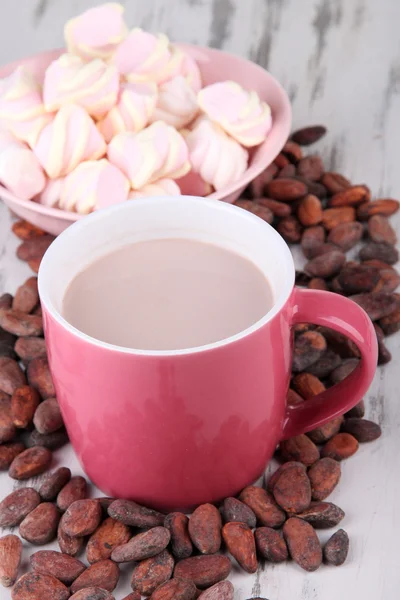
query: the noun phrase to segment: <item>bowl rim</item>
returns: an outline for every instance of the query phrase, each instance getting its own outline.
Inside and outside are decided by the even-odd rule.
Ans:
[[[279,120],[281,132],[272,147],[268,146],[268,151],[273,157],[267,164],[263,164],[262,160],[257,164],[251,164],[240,179],[221,190],[212,192],[204,198],[214,200],[224,200],[246,186],[272,163],[281,150],[289,136],[292,123],[292,111],[289,97],[280,82],[268,71],[256,63],[239,55],[214,48],[193,44],[174,42],[175,46],[194,52],[198,51],[200,60],[202,53],[219,55],[228,58],[233,58],[244,63],[250,63],[255,70],[259,70],[261,76],[269,78],[279,94],[280,114]],[[0,183],[0,198],[7,200],[41,215],[72,223],[88,215],[75,213],[58,208],[47,206],[31,200],[25,200],[14,195]],[[37,53],[0,66],[0,78],[4,71],[11,71],[17,67],[35,59],[50,56],[55,58],[64,52],[66,48],[57,48]],[[266,144],[269,137],[262,143]],[[276,125],[273,120],[272,128]]]

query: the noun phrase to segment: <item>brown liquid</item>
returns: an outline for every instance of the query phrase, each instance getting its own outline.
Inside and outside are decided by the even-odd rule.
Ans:
[[[63,317],[80,331],[102,341],[124,347],[146,350],[170,350],[191,348],[219,341],[242,331],[255,323],[269,311],[273,303],[273,298],[269,283],[259,268],[246,258],[216,245],[184,239],[163,239],[134,243],[123,247],[96,260],[75,277],[67,289],[63,302]]]

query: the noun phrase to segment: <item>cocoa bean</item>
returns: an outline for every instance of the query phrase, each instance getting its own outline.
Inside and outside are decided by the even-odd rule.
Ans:
[[[288,140],[283,147],[282,152],[292,163],[296,163],[303,158],[303,152],[299,144],[292,140]]]
[[[332,207],[353,206],[357,206],[365,202],[369,202],[371,197],[371,193],[368,187],[364,185],[354,185],[344,189],[333,194],[329,201],[329,206]]]
[[[346,259],[345,254],[339,250],[333,250],[328,253],[317,256],[309,261],[304,268],[305,273],[313,277],[329,278],[338,273],[344,264]]]
[[[29,383],[31,386],[38,390],[40,396],[44,399],[55,397],[55,393],[54,384],[50,372],[47,358],[35,358],[29,362],[27,370],[27,375]]]
[[[368,242],[360,251],[359,256],[361,261],[376,259],[384,262],[390,265],[395,264],[399,259],[399,254],[396,248],[390,244],[385,242]]]
[[[324,562],[331,565],[338,566],[342,565],[345,561],[347,557],[349,548],[349,540],[348,535],[342,528],[336,532],[331,537],[325,545],[323,550]]]
[[[156,511],[142,506],[132,501],[119,499],[111,504],[108,510],[109,516],[129,526],[142,528],[153,527],[164,524],[165,515],[162,514]]]
[[[310,373],[303,372],[298,374],[293,378],[292,383],[295,390],[305,399],[313,397],[321,393],[325,390],[324,384],[316,377]]]
[[[297,214],[299,220],[302,225],[306,227],[312,226],[316,225],[320,223],[322,219],[322,207],[321,202],[318,197],[311,194],[307,194],[300,202],[298,207]]]
[[[38,407],[35,412],[33,421],[36,428],[41,434],[47,434],[52,433],[62,428],[64,424],[59,406],[56,398],[49,398],[43,401]]]
[[[0,341],[0,357],[6,357],[15,360],[17,359],[17,356],[12,347],[8,344]]]
[[[160,553],[168,546],[170,539],[170,532],[164,527],[158,526],[137,535],[125,543],[114,548],[111,555],[111,559],[115,562],[120,563],[135,561],[140,561],[154,556]]]
[[[329,502],[312,502],[310,507],[304,511],[295,515],[299,518],[301,518],[311,524],[316,529],[330,528],[335,526],[343,519],[345,515],[344,511],[334,504]]]
[[[31,555],[30,560],[30,565],[33,571],[47,575],[51,575],[66,585],[70,585],[79,575],[85,571],[86,567],[82,562],[75,558],[59,552],[46,550],[42,550]]]
[[[111,593],[115,589],[118,583],[120,574],[118,566],[110,560],[103,560],[92,565],[83,572],[72,584],[70,589],[72,594],[73,594],[82,589],[87,588],[96,587],[104,589]]]
[[[286,543],[281,533],[269,527],[261,527],[256,529],[254,534],[258,553],[264,558],[270,562],[275,563],[285,562],[288,558],[288,552]]]
[[[326,127],[320,125],[316,125],[307,127],[297,130],[292,134],[291,139],[295,142],[301,146],[307,146],[312,144],[318,141],[325,135],[327,131]]]
[[[279,466],[279,468],[271,475],[266,483],[266,490],[273,494],[274,487],[281,475],[283,473],[287,470],[291,469],[295,466],[302,468],[306,473],[306,467],[303,463],[294,461],[288,461]]]
[[[303,232],[301,240],[301,248],[306,258],[311,259],[316,255],[316,250],[322,246],[324,242],[325,238],[325,232],[323,227],[319,225],[307,228]]]
[[[361,223],[357,222],[348,222],[346,223],[342,223],[331,229],[328,235],[328,242],[329,242],[337,246],[342,250],[346,252],[352,248],[361,240],[363,233],[363,227]]]
[[[320,379],[328,377],[332,371],[338,367],[341,363],[341,359],[339,355],[331,350],[332,349],[327,349],[320,358],[307,369],[309,373]]]
[[[295,406],[304,402],[304,399],[296,392],[293,389],[289,388],[286,401],[288,406]]]
[[[296,270],[295,275],[295,285],[298,286],[302,287],[307,286],[310,280],[310,277],[303,272],[299,271]]]
[[[102,508],[103,514],[104,517],[108,517],[108,509],[111,504],[115,501],[115,498],[111,497],[100,497],[96,498],[99,502]]]
[[[337,353],[343,358],[360,358],[360,352],[356,344],[343,335],[338,332],[333,330],[326,327],[319,327],[318,330],[325,338],[329,347]]]
[[[26,380],[25,375],[16,361],[10,358],[2,356],[4,357],[0,357],[0,392],[4,392],[5,394],[12,395],[20,387],[26,384]]]
[[[59,547],[61,552],[74,557],[79,554],[83,547],[85,540],[84,538],[73,538],[67,535],[63,530],[60,522],[57,532],[57,539]]]
[[[25,450],[25,447],[23,443],[16,442],[14,443],[8,443],[0,445],[0,470],[7,470],[15,458]]]
[[[151,600],[195,600],[197,597],[197,589],[193,582],[182,578],[175,578],[166,582],[156,589],[151,596]],[[140,596],[139,598],[136,600],[140,600]]]
[[[20,220],[13,223],[12,228],[13,233],[21,240],[27,240],[36,237],[46,235],[46,234],[43,230],[28,222],[24,220]]]
[[[321,426],[311,431],[306,434],[315,444],[322,444],[330,439],[339,432],[344,418],[340,416],[335,418]]]
[[[55,450],[65,445],[69,440],[67,432],[63,429],[53,433],[45,435],[41,434],[35,430],[30,433],[27,442],[27,447],[42,446],[51,450]]]
[[[62,527],[66,534],[72,537],[83,537],[92,534],[100,524],[102,516],[102,510],[100,505],[97,500],[83,499],[74,502],[68,507],[62,519]]]
[[[385,335],[390,335],[399,331],[400,327],[400,308],[397,309],[390,313],[386,316],[380,319],[379,323]]]
[[[282,202],[268,198],[263,198],[263,197],[256,200],[261,206],[264,206],[270,210],[275,216],[280,217],[285,217],[291,215],[291,206]]]
[[[278,224],[277,230],[287,243],[298,243],[301,239],[301,235],[302,229],[300,224],[297,218],[293,216],[284,217]]]
[[[362,400],[346,413],[345,412],[345,417],[348,418],[353,418],[351,417],[359,418],[363,418],[365,414],[365,404],[364,400]]]
[[[284,470],[277,479],[273,488],[273,493],[275,500],[280,507],[288,513],[295,513],[300,512],[309,507],[311,500],[311,485],[303,466],[294,465]]]
[[[289,551],[291,558],[303,569],[310,572],[317,570],[322,562],[322,550],[317,536],[312,526],[305,521],[296,517],[291,517],[284,523],[283,532]]]
[[[13,479],[22,480],[28,479],[42,473],[47,470],[50,465],[52,458],[51,452],[46,448],[38,446],[33,448],[29,448],[17,456],[16,457],[11,464],[9,470],[9,474]]]
[[[38,258],[34,258],[27,261],[29,266],[34,273],[38,274],[42,258],[43,257],[36,257]]]
[[[179,577],[185,579],[191,580],[198,588],[203,589],[207,588],[225,579],[229,576],[232,566],[230,559],[228,557],[219,555],[202,555],[200,556],[190,557],[181,561],[176,565],[174,573],[174,578]]]
[[[20,524],[25,518],[31,512],[40,504],[41,500],[39,494],[32,488],[29,487],[16,490],[4,498],[0,503],[0,527],[13,527]]]
[[[347,418],[343,423],[342,427],[342,431],[352,435],[359,443],[363,443],[373,441],[377,439],[381,436],[381,428],[378,424],[366,419],[358,418]]]
[[[273,179],[277,175],[279,168],[272,162],[263,172],[250,182],[249,186],[250,188],[252,198],[258,198],[264,195],[265,191],[265,187],[267,183]]]
[[[252,529],[256,527],[256,516],[252,509],[248,506],[239,500],[233,497],[229,497],[225,499],[221,508],[221,512],[223,519],[225,523],[232,522],[239,522],[247,524]]]
[[[133,590],[138,592],[142,595],[149,596],[161,585],[170,579],[172,575],[174,567],[174,560],[172,556],[167,550],[164,550],[156,556],[146,559],[136,565],[134,568],[131,580],[131,586]]]
[[[13,440],[16,435],[16,428],[13,422],[12,413],[12,402],[10,396],[4,392],[0,390],[0,444]]]
[[[280,452],[284,461],[297,461],[302,463],[307,466],[311,466],[320,458],[319,451],[315,444],[304,434],[302,434],[280,442]]]
[[[13,300],[13,296],[9,293],[5,293],[0,296],[0,311],[11,308]]]
[[[335,460],[340,461],[344,459],[348,458],[355,454],[358,449],[358,443],[355,437],[347,433],[339,433],[329,440],[323,447],[321,451],[321,457],[329,457]]]
[[[13,585],[17,578],[18,570],[20,565],[22,553],[22,544],[20,539],[14,535],[6,535],[0,539],[0,584],[5,587],[9,587]]]
[[[57,529],[60,518],[60,514],[54,504],[50,503],[42,503],[26,516],[19,526],[19,533],[21,537],[32,544],[39,545],[43,545],[49,543],[56,537]]]
[[[10,309],[0,311],[0,326],[5,330],[14,335],[19,337],[40,336],[43,334],[43,324],[42,317],[37,315],[30,315],[23,312],[11,309]]]
[[[52,236],[47,234],[40,236],[34,236],[29,238],[25,240],[18,246],[16,254],[19,259],[27,262],[28,261],[34,259],[41,259],[44,255],[46,251],[55,238]]]
[[[297,336],[295,340],[292,362],[292,372],[300,372],[306,369],[320,358],[327,348],[326,340],[321,334],[315,331],[308,331]]]
[[[41,485],[39,489],[39,493],[42,499],[46,501],[54,500],[63,487],[70,481],[71,477],[71,472],[69,468],[65,467],[61,467],[54,471],[53,473],[49,474]]]
[[[221,533],[222,523],[221,516],[217,508],[211,504],[203,504],[196,508],[190,517],[188,527],[190,537],[195,547],[203,554],[214,554],[220,549],[221,543]]]
[[[342,207],[338,207],[325,209],[322,214],[322,222],[325,228],[329,231],[333,229],[337,226],[342,223],[348,223],[354,221],[356,216],[355,209],[350,206],[344,206]]]
[[[342,252],[336,246],[330,243],[325,243],[315,249],[313,258],[321,257],[320,256],[329,254],[334,251],[337,252],[337,251]]]
[[[255,514],[259,523],[269,527],[280,527],[285,520],[285,514],[279,507],[270,493],[260,487],[252,486],[247,486],[241,493],[239,497],[242,502],[243,502],[251,508]]]
[[[349,358],[342,362],[343,363],[330,373],[330,382],[334,385],[338,383],[343,380],[350,375],[359,364],[359,359],[355,358]]]
[[[12,590],[12,600],[67,600],[70,595],[68,588],[57,579],[51,576],[33,572],[25,574],[17,581]]]
[[[380,292],[389,293],[394,292],[400,284],[400,274],[391,267],[387,269],[381,270],[379,272],[380,278],[375,286],[372,291],[376,292]]]
[[[391,226],[387,217],[380,215],[373,215],[368,221],[368,234],[372,241],[378,243],[382,242],[390,244],[395,245],[397,241],[396,231]]]
[[[392,199],[386,198],[384,199],[378,199],[374,201],[369,203],[365,203],[360,205],[357,210],[357,218],[362,221],[362,220],[366,220],[372,216],[376,215],[380,215],[388,217],[398,211],[399,205],[399,201]]]
[[[187,516],[179,512],[169,513],[165,519],[164,526],[170,531],[171,537],[171,546],[172,554],[178,559],[188,558],[192,554],[193,550],[192,543],[188,531],[188,524],[189,520]]]
[[[123,598],[123,600],[141,600],[141,595],[137,592],[132,592]]]
[[[380,320],[397,310],[400,306],[400,299],[394,294],[388,294],[380,292],[370,292],[368,293],[362,293],[351,296],[351,299],[364,309],[372,321]]]
[[[320,278],[312,278],[309,282],[307,287],[310,289],[315,289],[319,290],[328,291],[328,286],[324,279]]]
[[[303,158],[298,162],[297,167],[297,174],[311,181],[318,181],[321,179],[324,169],[321,157],[318,155],[310,155]]]
[[[381,365],[386,364],[392,360],[392,356],[390,352],[387,348],[383,341],[378,341],[378,365]]]
[[[244,523],[231,522],[224,525],[222,532],[223,539],[229,552],[236,560],[242,569],[249,573],[256,573],[258,565],[256,554],[256,549],[254,536],[249,526]]]
[[[253,200],[240,199],[235,202],[235,205],[254,214],[260,218],[268,223],[272,223],[273,219],[273,213],[269,208],[264,205],[262,205],[257,202]]]
[[[71,596],[69,600],[115,600],[113,595],[106,590],[96,587],[91,587],[89,588],[85,588],[80,590]],[[140,600],[140,596],[139,598],[134,600]]]
[[[23,285],[18,288],[14,297],[12,305],[13,310],[21,311],[27,313],[31,313],[39,303],[39,299],[37,277],[30,277]]]
[[[210,588],[203,592],[198,596],[199,600],[233,600],[234,596],[234,588],[231,582],[227,581],[223,581],[216,584]]]
[[[346,264],[339,273],[338,277],[338,281],[341,287],[346,294],[354,294],[372,291],[380,279],[380,273],[378,269],[371,266],[360,264]]]
[[[75,476],[70,479],[70,481],[62,488],[57,497],[57,505],[60,510],[64,512],[68,509],[70,505],[76,501],[86,499],[88,494],[87,483],[86,479],[80,476]]]
[[[280,153],[275,157],[274,161],[275,165],[280,169],[284,168],[285,166],[289,165],[289,161],[287,157],[282,153]]]
[[[282,168],[277,176],[277,178],[287,178],[294,177],[296,174],[296,168],[294,164],[289,163]]]
[[[21,337],[17,339],[15,346],[15,351],[20,358],[22,360],[27,363],[35,358],[43,358],[47,356],[46,346],[44,338],[32,337]]]
[[[267,183],[265,188],[267,196],[279,201],[287,202],[291,202],[305,196],[307,192],[307,186],[303,182],[290,178],[278,178],[280,179],[275,179]]]
[[[339,463],[331,457],[326,457],[319,460],[309,469],[308,474],[311,483],[312,497],[314,500],[321,501],[328,497],[335,488],[339,481],[341,476],[341,468]]]
[[[39,395],[35,389],[29,386],[24,386],[17,388],[12,397],[11,402],[11,414],[15,427],[25,429],[31,425],[33,420],[33,417],[40,401]]]
[[[92,564],[101,560],[108,559],[111,557],[112,553],[117,547],[121,547],[128,542],[131,536],[130,530],[127,526],[120,522],[108,517],[91,536],[88,542],[86,552],[88,562]]]
[[[325,172],[322,176],[321,181],[329,193],[329,194],[333,195],[346,189],[350,187],[351,185],[350,181],[347,178],[340,174],[335,172]]]

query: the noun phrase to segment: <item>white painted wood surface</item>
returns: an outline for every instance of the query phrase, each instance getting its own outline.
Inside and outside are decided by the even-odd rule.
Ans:
[[[251,58],[270,70],[285,86],[293,103],[294,127],[322,122],[329,126],[329,133],[320,144],[328,168],[340,170],[354,181],[368,183],[376,195],[398,197],[400,190],[400,176],[398,148],[400,137],[400,3],[395,0],[243,0],[125,0],[127,23],[156,31],[164,31],[174,40],[213,46]],[[383,426],[383,437],[373,444],[362,447],[358,454],[343,465],[342,481],[330,499],[345,510],[346,516],[342,524],[351,537],[351,549],[347,563],[339,569],[323,567],[316,573],[307,574],[291,563],[278,566],[266,565],[254,576],[233,573],[236,600],[259,596],[273,600],[394,600],[398,598],[400,581],[398,541],[400,534],[398,502],[400,497],[400,404],[399,399],[400,335],[387,341],[395,359],[387,366],[379,369],[367,397],[368,415]],[[65,20],[97,2],[88,0],[2,0],[0,7],[0,63],[4,64],[25,55],[63,45],[62,31]],[[14,291],[30,272],[15,257],[16,240],[10,232],[11,219],[5,207],[0,205],[0,291]],[[81,472],[70,448],[56,454],[56,464],[69,464],[75,473]],[[0,475],[0,497],[13,490],[13,482],[5,475]],[[128,569],[124,569],[123,589],[119,588],[117,600],[129,592]],[[8,590],[0,589],[0,600],[9,600],[12,596]],[[323,541],[331,534],[330,530],[319,535]]]

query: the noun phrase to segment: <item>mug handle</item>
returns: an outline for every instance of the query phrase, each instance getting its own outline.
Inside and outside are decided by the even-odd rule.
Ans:
[[[287,407],[283,430],[282,439],[292,437],[314,429],[349,410],[360,401],[368,389],[373,379],[376,369],[378,352],[376,335],[372,322],[364,310],[354,302],[343,296],[329,292],[317,290],[307,290],[295,288],[293,310],[291,325],[305,322],[328,327],[346,336],[357,345],[361,354],[361,361],[354,371],[345,379],[336,385],[298,405]]]

